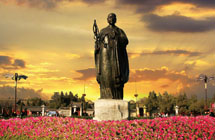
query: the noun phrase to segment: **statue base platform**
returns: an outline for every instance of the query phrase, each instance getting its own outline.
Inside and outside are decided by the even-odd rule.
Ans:
[[[94,102],[95,117],[92,119],[100,121],[115,120],[123,120],[128,118],[129,116],[129,105],[128,101],[123,100],[111,99],[99,99]]]

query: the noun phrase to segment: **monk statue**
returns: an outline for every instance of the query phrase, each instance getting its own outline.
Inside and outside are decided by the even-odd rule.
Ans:
[[[96,76],[97,82],[99,83],[100,87],[100,99],[123,99],[123,92],[124,84],[128,81],[129,77],[129,70],[128,57],[126,49],[127,43],[128,45],[128,40],[126,35],[123,30],[116,26],[115,24],[117,20],[116,15],[117,14],[111,13],[107,16],[107,20],[109,24],[106,28],[102,29],[99,33],[97,25],[95,20],[93,28],[95,36],[95,50],[94,54],[95,54]]]

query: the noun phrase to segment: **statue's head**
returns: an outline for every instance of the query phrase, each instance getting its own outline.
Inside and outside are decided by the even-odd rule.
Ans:
[[[115,13],[112,13],[108,14],[107,20],[110,26],[111,25],[115,25],[115,24],[117,20],[116,15]]]

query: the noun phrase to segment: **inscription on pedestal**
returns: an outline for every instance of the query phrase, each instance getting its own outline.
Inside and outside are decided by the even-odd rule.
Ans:
[[[95,102],[95,116],[94,120],[102,121],[105,120],[120,120],[127,119],[129,116],[128,103],[127,101],[111,99],[100,99],[96,101]]]

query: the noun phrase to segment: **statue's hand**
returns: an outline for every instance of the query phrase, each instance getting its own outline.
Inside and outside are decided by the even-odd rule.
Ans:
[[[122,78],[120,77],[116,77],[116,82],[117,84],[121,84],[122,82]]]
[[[95,50],[98,51],[100,49],[99,44],[99,42],[97,40],[95,43]]]

